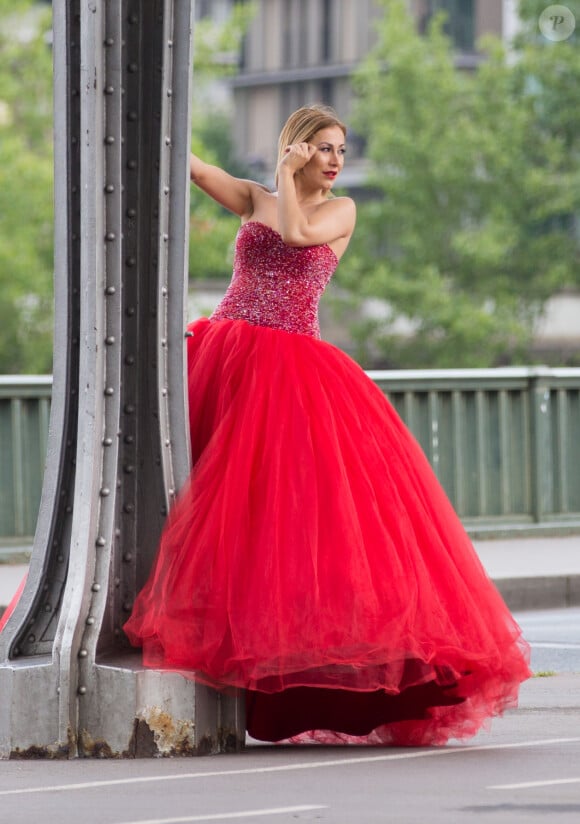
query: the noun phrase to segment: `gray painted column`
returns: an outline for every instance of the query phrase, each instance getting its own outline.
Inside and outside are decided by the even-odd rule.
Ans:
[[[150,569],[166,512],[190,469],[185,391],[184,310],[187,279],[189,192],[188,167],[193,3],[189,0],[104,0],[57,0],[53,3],[55,83],[55,288],[56,310],[54,381],[47,467],[28,581],[23,597],[0,638],[0,757],[148,756],[162,754],[193,754],[240,748],[244,733],[241,699],[224,698],[180,675],[143,669],[138,652],[129,648],[121,628]]]

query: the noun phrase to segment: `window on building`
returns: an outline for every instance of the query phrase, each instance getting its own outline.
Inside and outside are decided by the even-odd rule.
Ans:
[[[332,21],[334,12],[334,0],[322,0],[321,29],[321,55],[323,63],[327,63],[332,61],[333,57],[331,21]]]
[[[437,11],[444,11],[447,15],[445,30],[459,50],[469,52],[474,50],[475,32],[475,0],[424,0],[419,22],[419,28],[423,33],[426,29],[430,20]]]
[[[292,32],[292,21],[290,5],[286,2],[283,6],[282,15],[282,67],[289,67],[293,65]]]
[[[308,37],[310,21],[308,11],[309,0],[300,0],[298,7],[298,58],[300,67],[308,65],[309,61]]]
[[[211,0],[197,0],[196,7],[196,16],[200,19],[206,18],[211,16],[212,11],[211,4]]]

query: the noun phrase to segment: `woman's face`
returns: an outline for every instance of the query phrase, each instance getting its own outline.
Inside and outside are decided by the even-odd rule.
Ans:
[[[308,143],[316,147],[316,151],[303,170],[306,179],[314,185],[330,190],[344,165],[345,153],[345,135],[338,125],[318,130]]]

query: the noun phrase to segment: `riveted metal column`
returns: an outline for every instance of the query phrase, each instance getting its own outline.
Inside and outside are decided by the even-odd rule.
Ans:
[[[192,8],[190,0],[127,0],[103,2],[54,0],[56,162],[56,359],[48,468],[27,590],[0,639],[0,756],[124,756],[211,752],[240,746],[244,733],[239,701],[221,698],[178,674],[143,669],[138,651],[129,649],[121,628],[148,573],[168,507],[188,474],[188,429],[185,403],[184,300],[187,275],[188,181]]]

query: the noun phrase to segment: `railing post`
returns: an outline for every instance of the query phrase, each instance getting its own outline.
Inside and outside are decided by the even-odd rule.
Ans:
[[[552,445],[551,439],[552,413],[550,378],[550,369],[542,367],[530,369],[529,388],[529,398],[531,429],[532,498],[532,508],[534,521],[540,523],[544,520],[546,515],[553,512],[554,480],[554,471]]]

